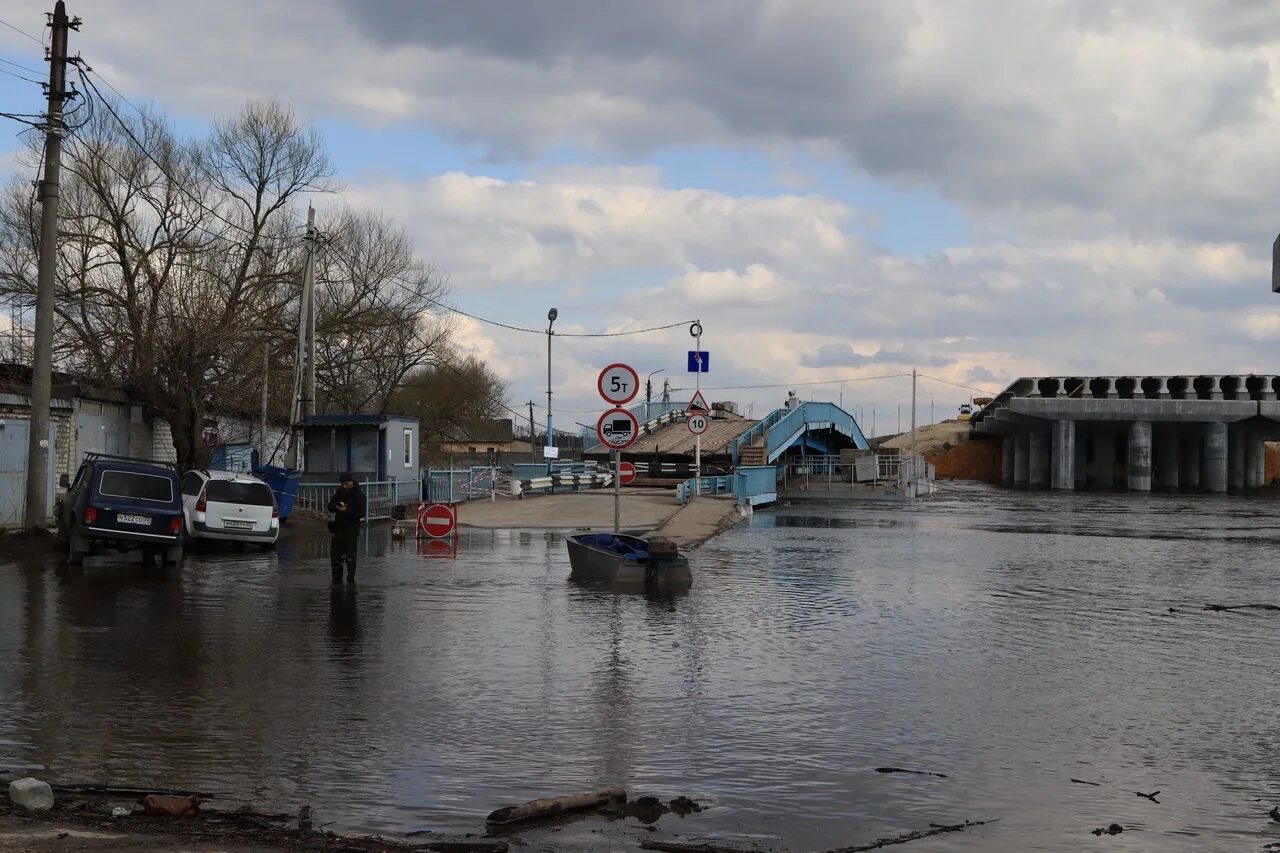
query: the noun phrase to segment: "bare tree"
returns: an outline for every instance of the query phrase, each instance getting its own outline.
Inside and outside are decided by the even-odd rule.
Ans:
[[[301,260],[297,225],[291,223],[291,203],[301,192],[324,187],[330,167],[317,137],[277,105],[254,103],[217,127],[209,140],[192,146],[179,142],[157,115],[126,117],[119,109],[99,111],[66,145],[56,304],[56,353],[62,365],[93,381],[129,388],[171,424],[179,463],[193,467],[207,462],[202,430],[208,409],[241,399],[258,374],[264,342],[284,355],[292,348],[285,334],[286,308],[294,298]],[[20,186],[8,191],[0,208],[0,298],[30,299],[36,290],[35,208]]]
[[[429,448],[446,441],[462,441],[474,432],[481,421],[511,417],[507,405],[508,385],[477,357],[459,357],[445,353],[433,364],[419,369],[410,374],[393,398],[396,410],[420,418],[422,443]]]
[[[345,413],[386,411],[394,391],[411,371],[434,361],[438,352],[447,347],[454,327],[439,305],[447,290],[443,276],[414,256],[412,243],[404,232],[380,215],[346,211],[323,229],[330,235],[318,258],[316,270],[317,302],[317,397],[325,410]]]

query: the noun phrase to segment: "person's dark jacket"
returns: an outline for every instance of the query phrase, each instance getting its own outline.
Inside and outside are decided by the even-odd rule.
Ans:
[[[339,488],[328,503],[328,510],[335,515],[331,531],[336,535],[348,535],[353,536],[358,533],[359,525],[366,513],[366,497],[356,484],[350,489]],[[340,503],[345,504],[345,509],[338,508]]]

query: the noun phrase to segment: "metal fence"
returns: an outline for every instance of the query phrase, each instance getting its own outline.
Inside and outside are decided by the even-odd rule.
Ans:
[[[366,521],[392,518],[394,507],[418,503],[422,498],[422,482],[418,480],[374,481],[358,483],[366,498]],[[323,514],[328,514],[328,503],[341,484],[335,483],[304,483],[299,485],[298,497],[295,506]]]
[[[460,469],[445,469],[427,468],[425,475],[425,499],[429,502],[463,502],[478,499],[490,499],[496,495],[506,494],[510,488],[510,476],[494,466],[473,466]]]
[[[729,494],[735,496],[738,506],[764,504],[776,501],[779,470],[776,466],[741,466],[729,475],[703,477],[699,480],[689,479],[678,486],[678,498],[682,505],[697,493],[706,496]]]

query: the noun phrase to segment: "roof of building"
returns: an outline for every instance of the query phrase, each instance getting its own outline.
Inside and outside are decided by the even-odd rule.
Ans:
[[[300,423],[304,426],[379,426],[393,420],[418,422],[417,418],[400,415],[365,413],[358,414],[322,414],[305,416]]]

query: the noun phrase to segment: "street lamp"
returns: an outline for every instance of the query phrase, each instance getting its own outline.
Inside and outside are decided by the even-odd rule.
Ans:
[[[650,406],[652,391],[651,377],[658,373],[664,372],[666,368],[660,368],[649,373],[646,378],[645,383],[645,421],[647,423],[651,419]]]
[[[548,311],[547,348],[547,413],[546,426],[547,430],[546,441],[546,447],[550,448],[554,445],[553,438],[551,363],[551,344],[553,332],[552,327],[558,315],[557,309],[553,307]],[[550,453],[543,453],[546,459],[548,476],[552,473],[552,457]]]

